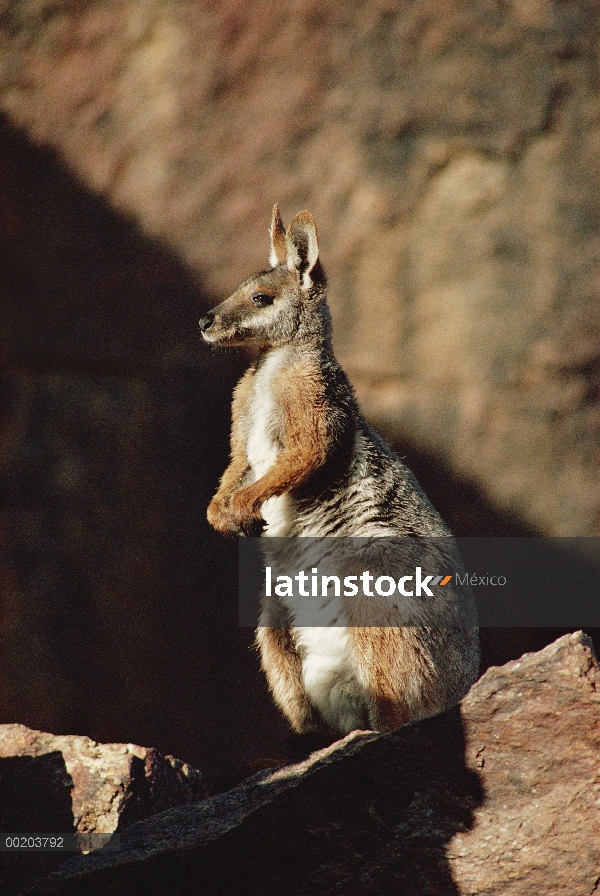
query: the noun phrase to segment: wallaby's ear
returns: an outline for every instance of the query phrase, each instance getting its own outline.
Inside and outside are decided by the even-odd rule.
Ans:
[[[287,265],[290,270],[296,269],[300,275],[302,289],[307,290],[316,282],[322,278],[322,270],[320,262],[316,226],[311,214],[307,211],[302,211],[294,217],[287,231]]]
[[[271,239],[271,250],[269,259],[272,267],[285,264],[287,260],[287,246],[285,229],[279,211],[277,202],[273,208],[272,219],[270,231]]]

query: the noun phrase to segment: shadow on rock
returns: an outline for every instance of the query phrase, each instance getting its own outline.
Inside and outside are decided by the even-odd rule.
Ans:
[[[73,782],[66,768],[62,754],[58,750],[41,756],[18,756],[0,759],[0,834],[14,834],[26,832],[30,834],[75,833],[71,796]],[[59,867],[65,860],[65,853],[0,851],[0,892],[5,896],[19,893],[39,877]]]

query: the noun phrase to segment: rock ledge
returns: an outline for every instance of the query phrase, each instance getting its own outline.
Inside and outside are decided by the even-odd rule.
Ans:
[[[123,893],[150,896],[168,891],[180,894],[331,894],[496,894],[504,896],[592,894],[600,876],[600,670],[588,636],[578,633],[563,637],[540,652],[486,672],[457,709],[385,736],[357,732],[297,765],[259,774],[228,792],[196,804],[170,810],[131,826],[124,834],[121,852],[76,857],[32,889],[30,893],[87,896]]]

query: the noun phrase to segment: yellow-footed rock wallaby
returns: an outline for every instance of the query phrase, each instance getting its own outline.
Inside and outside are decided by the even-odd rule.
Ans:
[[[208,521],[223,535],[360,538],[447,537],[451,534],[410,471],[363,419],[348,379],[333,355],[325,273],[320,260],[315,221],[306,210],[295,216],[286,232],[276,205],[271,222],[271,268],[250,277],[199,322],[202,336],[209,345],[255,345],[259,356],[236,386],[232,405],[231,461],[208,508]],[[425,624],[404,626],[393,602],[379,595],[345,600],[336,595],[345,624],[319,627],[295,624],[294,606],[281,597],[264,597],[257,635],[262,664],[275,700],[298,733],[330,729],[344,734],[359,727],[388,732],[405,723],[440,712],[459,701],[478,675],[479,651],[476,623],[466,628],[451,624],[461,604],[472,599],[449,588],[443,590],[444,612],[449,624],[439,628]],[[381,626],[364,623],[372,618],[386,620]]]

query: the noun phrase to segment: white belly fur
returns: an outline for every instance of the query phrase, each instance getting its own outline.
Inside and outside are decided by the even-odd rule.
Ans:
[[[368,724],[366,715],[367,697],[365,690],[357,679],[352,658],[352,648],[346,628],[342,627],[295,628],[296,643],[303,658],[302,672],[305,690],[327,724],[337,731],[347,732],[364,727]]]
[[[303,677],[305,690],[327,724],[336,730],[352,731],[365,725],[366,692],[356,677],[352,660],[352,649],[347,630],[343,626],[295,627],[296,642],[303,659]],[[254,481],[263,476],[276,461],[280,448],[271,436],[272,426],[280,411],[273,398],[270,386],[272,378],[286,361],[287,349],[273,350],[255,375],[253,392],[249,410],[249,426],[246,450]],[[293,498],[286,494],[263,502],[262,515],[268,526],[265,536],[285,536],[293,520]]]
[[[252,396],[249,408],[249,425],[246,449],[249,464],[253,475],[251,481],[255,481],[264,475],[275,462],[281,448],[271,436],[272,424],[281,413],[273,397],[271,387],[272,378],[285,363],[289,351],[286,347],[273,350],[255,375]],[[268,525],[264,535],[273,536],[282,536],[286,534],[293,517],[292,498],[285,494],[266,500],[262,506],[262,515]]]

